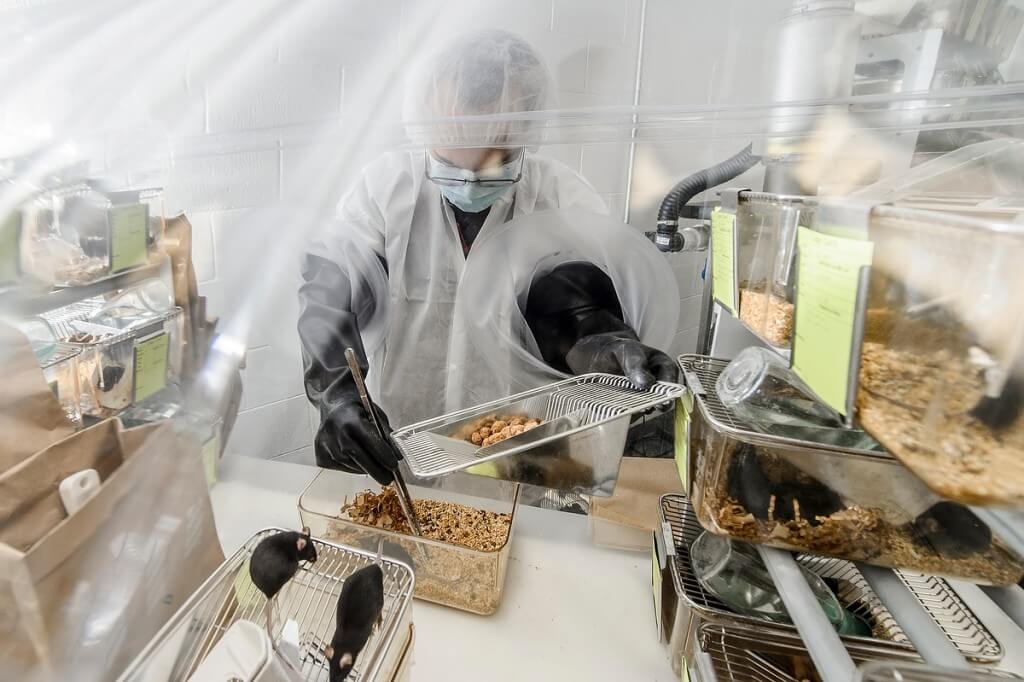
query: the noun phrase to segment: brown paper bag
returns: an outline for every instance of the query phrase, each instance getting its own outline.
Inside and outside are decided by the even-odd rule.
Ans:
[[[0,472],[6,471],[34,453],[70,435],[75,430],[45,380],[37,359],[27,339],[17,329],[0,323],[0,364],[4,377],[0,384],[0,446]]]
[[[56,679],[114,679],[224,559],[215,530],[198,444],[179,438],[167,422],[125,431],[117,420],[109,420],[47,448],[0,477],[5,494],[23,495],[27,504],[8,503],[5,509],[16,511],[0,517],[0,614],[0,679],[28,679],[32,675]],[[50,494],[26,493],[34,487],[51,488],[53,479],[37,461],[50,462],[56,467],[69,460],[118,465],[104,475],[100,492],[76,513],[55,523],[27,522],[22,517],[31,510],[40,510],[52,518]],[[41,537],[27,547],[5,544],[8,537],[24,543],[42,531]]]

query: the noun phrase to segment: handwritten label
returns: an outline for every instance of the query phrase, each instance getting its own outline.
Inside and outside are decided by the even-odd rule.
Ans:
[[[711,221],[712,273],[712,293],[715,300],[735,315],[738,308],[736,279],[737,279],[735,255],[736,218],[734,214],[715,209]]]
[[[689,463],[690,427],[691,415],[693,407],[693,396],[687,391],[677,402],[676,406],[674,435],[675,439],[674,456],[680,480],[685,494],[689,496]]]
[[[20,249],[21,215],[20,211],[16,211],[4,219],[0,226],[0,284],[16,282],[20,272]]]
[[[847,413],[850,371],[853,349],[854,330],[857,314],[857,298],[860,269],[872,263],[873,246],[871,242],[828,235],[800,226],[797,239],[798,255],[797,290],[794,332],[793,369],[817,394],[825,403],[843,414]]]
[[[147,260],[147,241],[149,210],[148,204],[128,204],[110,208],[110,264],[112,272],[119,272],[145,264]]]
[[[169,336],[165,332],[137,342],[134,351],[134,402],[142,401],[166,387],[169,344]]]

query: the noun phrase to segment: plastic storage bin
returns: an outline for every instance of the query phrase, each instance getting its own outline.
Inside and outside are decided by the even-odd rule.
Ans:
[[[119,679],[123,680],[188,679],[232,623],[245,619],[264,627],[267,601],[248,577],[248,560],[260,539],[279,529],[267,529],[256,534],[218,569],[161,630]],[[375,562],[376,556],[313,538],[319,559],[313,564],[300,563],[299,571],[276,597],[276,609],[271,628],[275,645],[279,643],[286,620],[295,620],[299,628],[299,653],[302,679],[326,682],[329,678],[327,664],[319,649],[329,643],[335,628],[337,599],[346,578],[360,568]],[[411,596],[415,580],[408,565],[383,559],[385,603],[380,626],[370,637],[351,674],[353,679],[391,682],[406,679],[412,656],[413,632]]]
[[[787,349],[791,347],[794,320],[794,269],[797,226],[812,226],[816,208],[814,198],[756,192],[740,192],[737,199],[736,222],[736,255],[740,320],[752,331],[773,347]]]
[[[378,542],[383,541],[385,555],[399,558],[413,567],[416,575],[415,597],[443,605],[484,615],[494,613],[500,604],[508,565],[519,491],[518,485],[482,477],[456,474],[443,479],[443,489],[413,484],[416,479],[407,475],[406,480],[413,499],[442,500],[511,516],[507,539],[499,549],[488,552],[359,524],[347,518],[342,508],[352,502],[360,491],[379,488],[371,479],[322,469],[301,494],[298,503],[299,514],[303,525],[309,527],[313,535],[355,547],[376,551]]]
[[[743,641],[746,649],[792,655],[807,655],[798,631],[793,625],[773,623],[737,614],[702,588],[691,566],[689,547],[703,532],[693,508],[685,496],[671,494],[661,497],[661,521],[668,526],[674,554],[664,561],[662,610],[665,627],[663,635],[668,644],[673,671],[680,674],[684,659],[692,670],[697,646],[697,631],[704,623],[719,627]],[[796,557],[799,563],[825,580],[837,595],[844,608],[870,626],[874,636],[840,635],[854,660],[863,661],[878,659],[917,660],[917,655],[907,636],[852,563],[842,560],[803,554]],[[945,580],[935,577],[899,572],[900,578],[962,655],[974,662],[991,663],[999,660],[1004,653],[1000,645]],[[741,679],[790,679],[767,676]],[[705,651],[715,659],[715,651],[704,645]]]
[[[876,207],[869,218],[868,236],[874,243],[874,257],[866,300],[865,322],[856,398],[857,416],[862,426],[937,493],[967,504],[1024,504],[1024,369],[1024,267],[1024,227],[911,209]]]
[[[180,380],[183,356],[183,313],[179,307],[125,330],[85,323],[78,319],[62,320],[56,326],[64,336],[64,342],[80,348],[79,367],[83,414],[101,418],[110,416]],[[136,371],[136,358],[146,350],[154,351],[155,370],[140,374],[146,370]],[[166,364],[161,356],[163,340],[156,338],[166,334]],[[155,341],[157,345],[146,348]],[[71,312],[72,318],[79,313]]]
[[[78,348],[67,344],[57,344],[52,353],[40,362],[45,380],[59,401],[67,419],[77,427],[82,426],[81,395],[79,380],[79,357],[82,351]]]
[[[680,362],[687,384],[695,394],[689,444],[693,470],[693,501],[700,524],[713,533],[795,551],[804,551],[873,564],[1000,585],[1016,583],[1024,573],[1024,565],[1004,548],[979,518],[965,506],[942,500],[926,488],[915,476],[887,453],[833,446],[755,432],[725,409],[716,395],[715,383],[726,362],[700,356],[681,356]]]
[[[19,209],[19,217],[22,239],[20,270],[46,286],[68,287],[88,284],[108,276],[146,265],[159,249],[164,229],[162,189],[154,189],[116,192],[102,192],[90,181],[81,181],[42,192]]]
[[[85,183],[74,183],[43,192],[20,208],[22,244],[21,255],[21,270],[46,286],[72,286],[83,285],[103,278],[110,274],[111,257],[109,233],[109,199]]]

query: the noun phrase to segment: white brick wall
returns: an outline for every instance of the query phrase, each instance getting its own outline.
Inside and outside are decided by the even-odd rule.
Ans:
[[[414,35],[409,18],[424,9],[416,0],[390,0],[372,5],[353,1],[316,3],[278,39],[276,63],[261,67],[258,78],[245,79],[241,88],[225,88],[203,81],[206,131],[211,134],[304,123],[336,116],[365,115],[367,94],[379,89],[378,55],[417,47],[409,41],[429,42],[468,28],[498,25],[519,32],[545,56],[555,80],[559,107],[631,105],[634,91],[641,0],[533,0],[517,3],[513,12],[500,0],[467,3],[435,2],[441,13],[456,11],[454,26],[441,21]],[[242,217],[274,201],[317,203],[327,212],[360,166],[384,149],[368,140],[344,148],[345,128],[338,135],[320,136],[314,144],[294,146],[282,141],[274,151],[195,162],[185,168],[177,195],[190,200],[197,226],[196,250],[212,249],[214,256],[197,252],[197,267],[213,309],[228,315],[247,294],[245,282],[253,276],[249,264],[260,260],[243,245],[273,243],[272,235],[246,227]],[[243,412],[229,449],[233,453],[311,463],[317,414],[303,404],[300,356],[295,332],[295,287],[289,284],[260,304],[247,337],[250,349],[244,380]],[[735,1],[722,5],[649,0],[642,97],[648,103],[711,102],[721,66],[714,56],[720,35],[708,28],[737,10]],[[701,143],[649,145],[638,149],[633,195],[628,198],[634,226],[651,230],[659,199],[682,175],[731,153],[738,143],[720,143],[712,149]],[[625,211],[628,143],[552,145],[542,151],[583,172],[618,217]],[[668,255],[680,284],[680,328],[669,350],[673,353],[692,351],[696,342],[704,257],[698,254]],[[394,106],[374,114],[388,120],[400,120]]]
[[[519,33],[541,51],[555,79],[557,103],[564,108],[633,104],[642,0],[375,0],[227,0],[214,6],[194,0],[177,3],[139,3],[134,10],[132,40],[143,36],[161,47],[138,64],[120,63],[117,68],[147,74],[137,89],[123,92],[128,109],[110,102],[110,118],[129,109],[167,136],[173,149],[166,168],[167,208],[187,211],[194,225],[194,259],[201,292],[209,297],[210,312],[237,323],[248,350],[242,410],[227,450],[233,454],[311,462],[316,416],[304,398],[296,326],[299,246],[304,235],[323,221],[358,168],[398,140],[404,57],[427,48],[448,36],[475,27],[501,27]],[[689,104],[754,99],[762,81],[768,39],[758,33],[789,0],[727,0],[711,3],[647,0],[641,103]],[[541,150],[585,174],[617,217],[629,206],[634,227],[652,230],[659,200],[682,175],[733,153],[746,140],[639,145],[631,195],[626,196],[628,144],[557,144]],[[84,101],[101,75],[63,64],[50,83],[27,91],[21,107],[0,109],[0,121],[6,126],[70,115],[69,102]],[[693,350],[704,256],[677,253],[667,257],[679,279],[681,322],[671,351]],[[111,30],[109,24],[83,14],[83,21]],[[302,215],[295,207],[314,209]]]

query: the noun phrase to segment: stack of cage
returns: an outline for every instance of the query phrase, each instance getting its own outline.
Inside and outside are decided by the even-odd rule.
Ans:
[[[105,302],[102,297],[94,297],[48,312],[43,315],[61,341],[79,350],[78,362],[79,368],[82,414],[100,418],[112,416],[149,396],[136,382],[136,355],[142,343],[166,336],[166,357],[161,377],[157,377],[156,386],[163,386],[180,381],[184,348],[184,322],[182,310],[175,306],[161,312],[149,312],[132,323],[119,328],[91,321],[102,311]]]
[[[794,551],[802,551],[889,567],[998,585],[1015,584],[1024,574],[1024,565],[967,507],[944,500],[927,489],[913,474],[885,452],[828,445],[758,432],[738,420],[717,398],[716,379],[728,363],[703,356],[687,355],[679,359],[687,385],[694,395],[689,437],[692,502],[701,525],[716,534]]]
[[[702,625],[718,628],[726,639],[719,648],[731,642],[743,645],[732,649],[731,657],[754,670],[769,664],[739,655],[743,648],[787,656],[809,657],[795,626],[769,622],[735,613],[701,586],[690,564],[689,547],[704,531],[691,504],[683,495],[664,495],[661,501],[661,519],[670,532],[665,545],[671,544],[673,554],[663,560],[662,583],[667,586],[662,592],[663,638],[668,642],[673,670],[678,674],[684,666],[692,667],[698,652],[702,650],[715,659],[714,647],[702,642],[697,632]],[[842,641],[855,660],[866,661],[878,659],[920,660],[905,633],[871,589],[854,564],[844,560],[803,554],[798,556],[799,563],[837,587],[836,595],[845,608],[871,626],[873,636],[841,635]],[[1003,656],[1002,647],[947,582],[939,578],[899,571],[900,578],[962,655],[977,664],[993,664]],[[781,671],[779,679],[793,679]],[[735,679],[762,679],[755,676]]]

